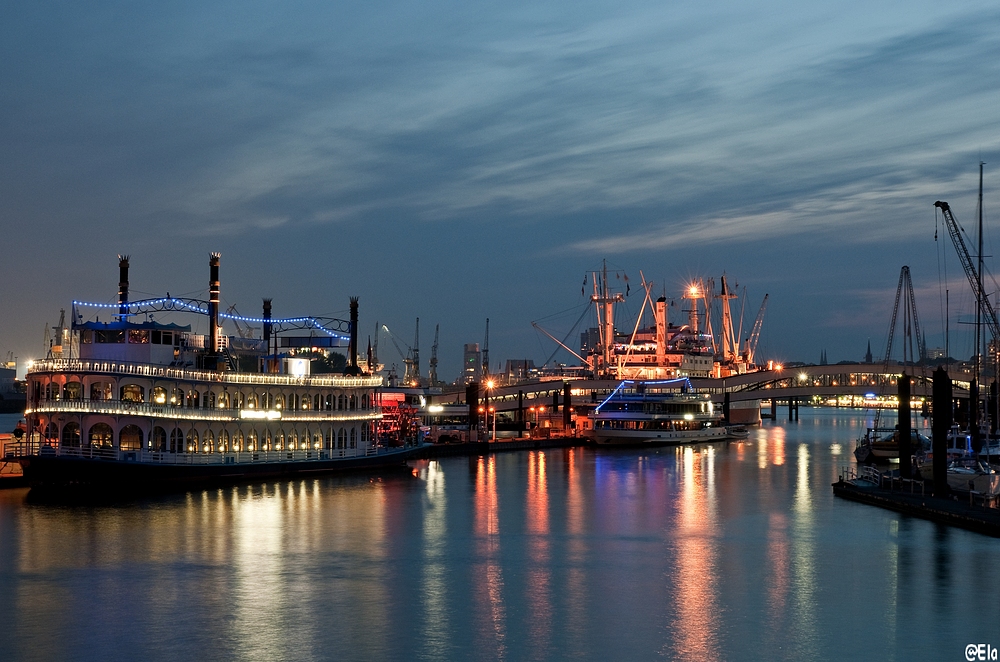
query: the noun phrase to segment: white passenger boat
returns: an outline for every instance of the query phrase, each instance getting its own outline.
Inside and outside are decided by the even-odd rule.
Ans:
[[[686,378],[661,381],[624,380],[608,397],[589,414],[591,424],[588,433],[593,442],[599,445],[670,445],[714,441],[745,437],[747,431],[741,426],[726,427],[721,410],[716,410],[708,394],[697,394],[690,392],[690,382]]]
[[[211,255],[210,302],[182,299],[128,300],[128,258],[122,258],[118,305],[74,303],[72,326],[62,334],[56,355],[32,363],[27,370],[28,405],[25,414],[29,429],[13,452],[32,486],[84,486],[104,489],[169,487],[194,482],[289,476],[402,463],[417,450],[378,439],[380,376],[366,374],[357,364],[357,299],[351,299],[351,321],[314,318],[271,319],[269,299],[264,302],[264,318],[253,320],[219,313],[219,254]],[[299,345],[294,329],[308,329],[310,346],[331,347],[348,342],[349,358],[344,374],[310,374],[307,360],[282,358],[277,349]],[[187,312],[209,316],[210,336],[193,333],[191,326],[134,320],[137,315],[157,311]],[[228,318],[263,327],[263,338],[225,337],[219,318]],[[81,312],[89,305],[113,309],[111,322],[84,321]]]

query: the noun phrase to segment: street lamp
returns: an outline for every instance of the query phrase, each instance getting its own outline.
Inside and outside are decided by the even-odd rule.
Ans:
[[[495,407],[489,407],[489,398],[491,393],[495,386],[494,380],[488,379],[485,384],[487,390],[486,399],[486,409],[485,432],[489,435],[489,413],[494,411],[494,420],[493,433],[491,441],[495,441]]]

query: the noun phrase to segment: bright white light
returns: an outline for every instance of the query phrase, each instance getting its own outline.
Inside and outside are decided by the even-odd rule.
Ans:
[[[240,411],[240,418],[245,419],[258,419],[275,420],[281,418],[281,412],[277,410],[263,410],[245,409]]]
[[[444,409],[442,405],[431,405],[426,408],[429,413],[441,413]]]
[[[308,376],[310,373],[308,359],[298,359],[290,358],[286,360],[286,373],[294,377],[301,377]]]
[[[689,413],[684,415],[684,419],[690,421],[694,419],[694,415]]]

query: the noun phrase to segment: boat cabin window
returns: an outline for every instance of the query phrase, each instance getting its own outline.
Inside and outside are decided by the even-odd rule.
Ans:
[[[122,330],[94,330],[94,342],[97,343],[116,344],[125,342],[125,332]]]
[[[66,447],[80,447],[81,439],[81,433],[79,424],[75,422],[70,422],[63,427],[62,434],[62,445]]]
[[[58,426],[54,422],[50,422],[45,429],[45,436],[46,440],[50,442],[54,442],[58,441],[59,437],[59,433]]]
[[[151,344],[174,345],[176,337],[179,341],[179,336],[177,336],[171,331],[151,330]]]
[[[134,384],[130,384],[121,387],[120,392],[120,400],[130,402],[140,403],[144,402],[144,397],[145,393],[143,387]]]
[[[170,439],[168,448],[168,452],[174,453],[183,452],[184,448],[184,436],[182,431],[178,428],[174,428],[170,434]]]
[[[203,452],[208,453],[214,452],[215,449],[214,436],[210,429],[209,431],[206,431],[203,440],[203,446],[202,448]]]
[[[149,331],[144,329],[130,329],[128,332],[128,344],[149,344]]]
[[[186,441],[187,443],[187,452],[198,452],[199,440],[198,434],[194,429],[188,432]]]
[[[141,450],[143,442],[143,434],[141,429],[135,425],[126,425],[121,430],[119,434],[119,446],[121,451],[134,451]]]
[[[154,387],[151,392],[151,401],[155,404],[162,405],[166,403],[167,395],[166,389],[162,387]]]
[[[280,394],[274,397],[274,406],[276,409],[280,409],[284,408],[284,396]]]
[[[110,426],[104,423],[97,423],[90,428],[88,438],[89,445],[96,447],[111,448],[113,443],[113,432]]]
[[[196,390],[188,390],[186,398],[186,406],[189,408],[199,408],[200,402],[200,393]]]
[[[167,447],[167,437],[166,432],[163,427],[156,426],[153,429],[149,439],[149,449],[154,452],[165,452]]]
[[[82,383],[73,381],[66,384],[64,388],[64,399],[69,400],[82,400],[83,392]]]
[[[112,400],[112,385],[108,382],[95,382],[91,384],[90,391],[90,399],[99,401],[104,400]]]

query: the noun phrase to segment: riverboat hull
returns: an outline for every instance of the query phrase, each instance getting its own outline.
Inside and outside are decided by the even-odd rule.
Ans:
[[[712,442],[743,438],[747,436],[736,431],[730,431],[723,427],[694,430],[677,431],[617,430],[592,430],[589,438],[592,443],[598,446],[666,446]]]
[[[298,478],[338,472],[407,466],[406,461],[417,457],[423,448],[412,446],[352,457],[329,457],[327,453],[318,451],[253,453],[249,452],[220,454],[207,457],[197,454],[179,454],[167,461],[142,461],[138,453],[120,453],[120,458],[83,457],[42,453],[17,459],[23,469],[25,481],[33,488],[60,490],[66,489],[109,492],[166,491],[198,486],[245,481]]]

